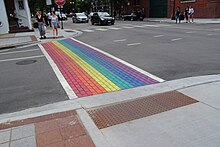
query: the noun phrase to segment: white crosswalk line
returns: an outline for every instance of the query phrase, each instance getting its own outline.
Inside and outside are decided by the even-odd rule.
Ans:
[[[157,38],[165,36],[163,35],[155,35],[157,36],[152,36],[156,38]]]
[[[105,29],[100,28],[95,30],[99,31],[107,31],[109,29]]]
[[[127,46],[131,46],[140,45],[142,43],[130,43],[132,44],[127,44]]]
[[[147,24],[142,26],[149,27],[160,27],[157,25],[151,25]]]
[[[94,30],[81,30],[84,32],[94,32]]]
[[[127,40],[125,39],[121,39],[119,40],[115,40],[112,42],[122,42]]]
[[[176,39],[171,39],[171,41],[177,41],[183,39],[181,38],[174,38]]]
[[[188,33],[186,34],[196,33],[196,31],[189,31],[185,33]]]
[[[111,27],[107,29],[116,30],[120,30],[122,28]]]
[[[122,28],[131,29],[129,28],[133,28],[135,27],[123,26]]]
[[[146,26],[143,25],[132,25],[135,27],[142,28]]]

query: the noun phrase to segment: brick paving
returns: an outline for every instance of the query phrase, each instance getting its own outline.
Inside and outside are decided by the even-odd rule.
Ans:
[[[69,111],[67,112],[57,113],[48,115],[41,117],[23,120],[2,124],[3,127],[0,130],[0,147],[37,147],[91,147],[95,147],[90,137],[84,127],[75,111]],[[8,128],[10,124],[12,124],[13,127]],[[23,124],[19,124],[19,122],[23,122]],[[3,129],[3,128],[7,128],[8,129]],[[34,123],[31,122],[34,121]]]

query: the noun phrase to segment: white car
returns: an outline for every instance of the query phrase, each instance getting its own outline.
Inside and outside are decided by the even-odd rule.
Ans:
[[[87,16],[83,13],[75,13],[72,18],[73,23],[82,22],[88,23],[88,21],[89,21]]]

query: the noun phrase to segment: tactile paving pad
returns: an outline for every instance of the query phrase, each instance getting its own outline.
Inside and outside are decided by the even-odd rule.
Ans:
[[[171,91],[173,92],[168,92],[160,94],[145,97],[130,101],[114,104],[97,108],[95,108],[88,110],[87,111],[99,129],[105,128],[111,126],[129,121],[145,117],[163,112],[173,109],[191,104],[198,102],[196,100],[176,91]]]

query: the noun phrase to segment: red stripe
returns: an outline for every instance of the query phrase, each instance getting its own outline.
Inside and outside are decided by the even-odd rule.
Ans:
[[[54,44],[50,42],[51,43],[45,43],[41,45],[43,45],[45,49],[54,61],[70,86],[78,97],[88,96],[105,92],[108,92],[100,85],[84,70],[71,58],[58,47]]]

